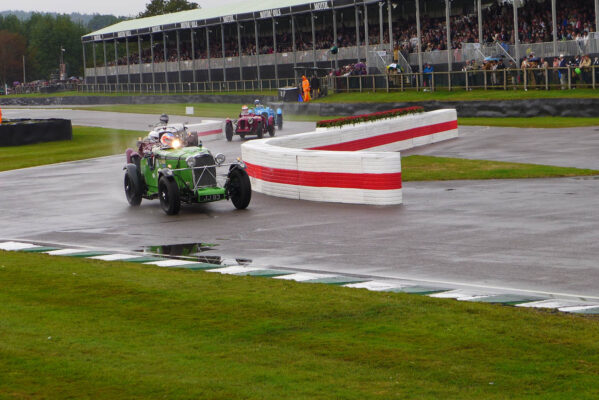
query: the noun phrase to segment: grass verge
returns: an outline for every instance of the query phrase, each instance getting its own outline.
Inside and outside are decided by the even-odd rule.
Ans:
[[[460,90],[451,91],[438,90],[434,92],[418,92],[414,91],[394,92],[357,92],[332,94],[314,101],[319,102],[332,103],[405,102],[440,101],[470,101],[515,100],[561,98],[599,98],[599,90],[589,89],[577,89],[575,90],[552,90],[548,91],[542,90],[532,90],[528,91],[518,90],[489,90],[491,91],[477,90],[470,91]]]
[[[238,95],[272,96],[278,96],[278,90],[266,90],[264,91],[251,91],[229,92],[193,92],[171,93],[139,93],[117,92],[109,93],[99,92],[95,93],[74,91],[69,91],[49,93],[12,94],[7,96],[2,96],[2,98],[35,98],[58,97],[106,96],[113,97],[132,96],[159,96],[182,95],[220,95],[224,96],[229,95],[233,96]]]
[[[520,179],[599,175],[599,171],[588,169],[583,169],[542,165],[467,159],[413,155],[402,158],[402,181],[409,181],[469,180],[488,179]]]
[[[240,114],[241,105],[236,103],[191,103],[189,104],[177,103],[175,104],[154,104],[132,105],[113,105],[84,107],[76,108],[80,110],[133,113],[158,115],[165,113],[172,115],[180,115],[185,116],[185,107],[194,107],[194,112],[193,116],[197,117],[214,118],[235,118]],[[298,115],[284,114],[284,121],[291,121],[314,122],[325,119],[339,118],[335,116],[329,117],[325,117],[314,115]],[[247,105],[251,108],[251,104]]]
[[[85,159],[122,153],[140,136],[144,136],[147,132],[90,127],[73,126],[73,139],[69,141],[61,141],[19,146],[0,147],[0,171],[2,171],[48,164]]]
[[[458,118],[458,125],[488,126],[507,127],[530,128],[559,128],[578,127],[599,126],[599,118],[560,117],[541,117],[519,118],[505,118],[501,117],[497,118],[487,118],[469,117],[467,118]]]
[[[40,255],[0,252],[0,387],[0,392],[11,398],[60,398],[131,399],[136,398],[201,399],[407,399],[597,398],[599,394],[599,321],[593,318],[392,293],[375,292],[315,284],[306,284],[262,278],[240,277],[172,269]]]

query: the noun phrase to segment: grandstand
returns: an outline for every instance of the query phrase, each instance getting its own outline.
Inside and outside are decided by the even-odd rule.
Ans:
[[[369,73],[382,73],[388,63],[395,62],[405,71],[422,71],[426,63],[434,65],[436,71],[458,70],[468,61],[500,56],[519,66],[522,58],[533,53],[538,57],[557,57],[561,52],[569,56],[599,53],[599,0],[510,0],[385,0],[266,0],[258,3],[244,2],[234,5],[212,7],[120,22],[82,37],[86,84],[169,84],[188,84],[194,82],[235,81],[293,78],[298,70],[315,68],[336,69],[347,64],[365,63]],[[516,13],[511,1],[516,1]]]

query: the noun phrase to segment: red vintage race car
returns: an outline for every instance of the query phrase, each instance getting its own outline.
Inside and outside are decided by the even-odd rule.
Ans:
[[[227,141],[232,141],[234,135],[238,135],[243,138],[248,135],[254,135],[259,138],[263,138],[264,134],[268,133],[271,137],[275,135],[275,124],[274,117],[269,116],[265,113],[259,115],[249,112],[247,106],[243,106],[242,111],[237,119],[235,120],[228,118],[225,123],[225,133]]]

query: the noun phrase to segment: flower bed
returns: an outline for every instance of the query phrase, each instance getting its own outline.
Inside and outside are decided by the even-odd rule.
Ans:
[[[373,113],[328,120],[322,120],[317,122],[316,127],[323,128],[338,127],[350,124],[355,124],[365,122],[391,118],[404,115],[424,112],[423,107],[417,106],[402,108]]]

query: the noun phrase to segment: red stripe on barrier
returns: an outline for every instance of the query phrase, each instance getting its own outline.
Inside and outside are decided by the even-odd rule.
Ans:
[[[455,129],[458,127],[457,120],[451,121],[400,131],[389,133],[377,136],[341,143],[309,148],[309,150],[349,151],[357,151],[402,141]]]
[[[316,187],[347,188],[356,189],[379,190],[395,190],[402,189],[401,172],[376,174],[361,173],[316,172],[271,168],[245,162],[248,174],[254,178],[270,182],[293,185]]]
[[[209,131],[201,132],[197,132],[197,135],[200,136],[204,136],[221,133],[222,131],[222,129],[218,129]]]

